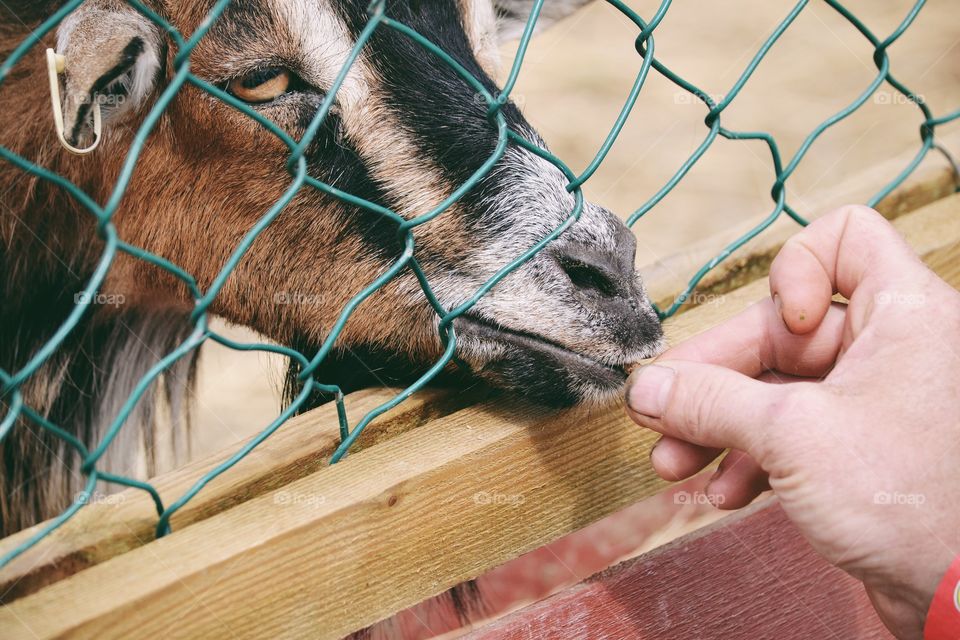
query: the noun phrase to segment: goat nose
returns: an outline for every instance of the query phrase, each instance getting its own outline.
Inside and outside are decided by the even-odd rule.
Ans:
[[[617,285],[617,277],[607,269],[598,265],[585,262],[580,259],[567,256],[561,256],[558,261],[561,268],[575,287],[582,291],[593,292],[605,297],[616,297],[620,289]]]
[[[565,247],[557,256],[557,263],[576,289],[605,298],[632,297],[634,277],[633,252],[632,244],[627,247],[620,246],[616,253],[609,253],[587,245],[573,244]]]

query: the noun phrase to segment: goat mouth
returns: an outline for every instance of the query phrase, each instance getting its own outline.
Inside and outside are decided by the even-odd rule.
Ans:
[[[490,350],[489,358],[481,358],[475,373],[484,378],[490,378],[498,387],[516,390],[533,401],[559,407],[579,404],[590,399],[604,400],[619,394],[628,374],[624,366],[611,365],[563,346],[543,336],[502,326],[470,314],[466,314],[455,321],[460,334],[466,340],[476,341],[481,349],[486,346],[507,348]]]

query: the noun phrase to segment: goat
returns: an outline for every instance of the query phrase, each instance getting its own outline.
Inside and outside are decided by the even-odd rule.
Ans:
[[[458,359],[477,378],[553,406],[603,402],[619,394],[626,376],[624,366],[661,350],[662,331],[634,266],[636,239],[615,215],[588,202],[579,221],[542,252],[511,274],[456,322]],[[448,66],[399,32],[379,28],[351,69],[323,129],[306,154],[310,175],[411,218],[442,202],[490,156],[497,141],[483,102]],[[289,186],[285,146],[251,119],[192,86],[178,92],[149,138],[114,221],[121,239],[177,263],[206,291],[243,236]],[[71,144],[92,140],[91,103],[103,104],[104,136],[97,153],[79,159],[60,148],[53,132],[40,48],[19,64],[0,88],[5,124],[0,129],[1,145],[71,180],[98,202],[108,197],[140,121],[171,78],[175,51],[162,30],[121,0],[86,0],[57,27],[56,48],[68,63],[64,83],[64,123]],[[402,251],[395,227],[375,214],[305,188],[256,241],[217,296],[211,312],[310,355],[317,350],[346,302],[389,267]],[[120,253],[98,295],[123,304],[93,304],[54,356],[20,388],[27,405],[87,443],[97,443],[142,374],[189,335],[193,300],[180,280],[145,262]],[[367,0],[238,0],[230,4],[190,56],[192,72],[243,101],[299,140],[367,20]],[[94,219],[63,190],[6,164],[0,174],[3,209],[0,213],[0,369],[15,371],[50,338],[76,303],[103,250]],[[539,241],[566,218],[575,203],[558,168],[513,144],[492,171],[450,210],[416,231],[416,255],[442,304],[449,308],[462,302],[509,260]],[[442,353],[435,314],[408,270],[359,307],[316,377],[351,391],[384,379],[403,382],[421,375]],[[495,93],[499,42],[520,34],[533,0],[393,0],[387,14],[430,38]],[[3,443],[0,464],[0,534],[9,534],[60,512],[80,488],[76,455],[46,431],[22,419]],[[119,473],[149,476],[158,471],[155,424],[173,421],[175,460],[184,457],[185,410],[196,360],[193,354],[164,375],[100,464]],[[3,18],[0,34],[4,58],[42,18],[64,2],[13,2],[22,23]],[[147,4],[187,35],[197,30],[213,0],[154,0]],[[537,145],[546,146],[513,103],[502,108],[510,127]],[[559,20],[589,0],[548,1],[539,26]],[[283,291],[294,304],[275,303]]]

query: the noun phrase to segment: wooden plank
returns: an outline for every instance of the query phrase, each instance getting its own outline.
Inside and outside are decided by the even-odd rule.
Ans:
[[[771,262],[787,238],[798,230],[799,226],[785,215],[759,237],[736,252],[705,277],[696,290],[696,295],[678,311],[685,312],[706,301],[766,276]],[[640,268],[650,297],[663,308],[670,305],[678,292],[684,289],[690,277],[722,249],[762,221],[766,215],[754,217],[721,233],[691,245],[684,251]],[[954,193],[958,186],[958,178],[939,153],[932,150],[930,158],[900,187],[878,204],[877,209],[889,219],[894,219]],[[809,198],[790,197],[801,214],[814,219],[843,204],[864,202],[877,190],[906,166],[916,152],[911,151],[878,164],[846,180],[839,186]],[[960,153],[960,130],[940,136],[941,145]]]
[[[142,491],[131,489],[85,507],[70,521],[39,544],[16,559],[0,573],[0,603],[9,603],[56,581],[154,540],[157,515],[151,499]],[[175,531],[323,468],[339,442],[337,412],[334,405],[327,405],[317,410],[291,420],[235,466],[220,476],[175,514],[171,526]],[[357,442],[359,450],[474,403],[489,394],[480,389],[457,392],[434,389],[423,392],[372,423]],[[167,504],[181,496],[204,474],[226,460],[244,445],[244,440],[220,452],[151,480]],[[345,400],[349,419],[353,425],[366,413],[394,397],[400,390],[385,388],[365,390],[351,395]],[[0,556],[16,547],[41,528],[42,524],[0,541]]]
[[[556,638],[634,638],[638,640],[664,640],[698,638],[746,638],[786,640],[806,640],[810,638],[871,640],[892,638],[872,608],[861,583],[828,563],[809,546],[776,502],[768,499],[656,550],[624,562],[577,585],[466,635],[469,640],[536,640]]]
[[[575,530],[663,487],[649,471],[646,460],[653,434],[629,427],[619,411],[587,421],[575,412],[546,419],[534,407],[502,405],[461,411],[350,457],[339,464],[47,587],[0,610],[0,625],[8,638],[71,635],[77,637],[169,636],[175,629],[190,637],[270,637],[274,636],[339,637],[570,531]]]
[[[363,627],[618,510],[664,486],[648,466],[648,451],[655,436],[624,419],[622,411],[547,413],[528,406],[491,402],[468,408],[376,445],[335,465],[75,575],[0,609],[0,626],[8,637],[126,637],[131,635],[264,637],[276,635],[333,638]],[[960,195],[903,217],[897,223],[920,252],[955,285],[960,284]],[[693,335],[767,294],[763,281],[681,317],[668,328],[674,341]]]

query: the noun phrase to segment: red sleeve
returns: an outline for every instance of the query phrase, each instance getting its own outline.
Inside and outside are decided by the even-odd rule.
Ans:
[[[958,556],[950,566],[936,591],[926,618],[924,629],[924,640],[960,640],[960,556]]]

